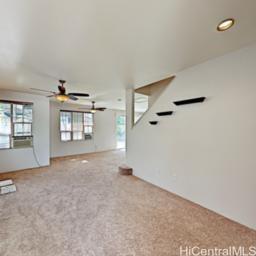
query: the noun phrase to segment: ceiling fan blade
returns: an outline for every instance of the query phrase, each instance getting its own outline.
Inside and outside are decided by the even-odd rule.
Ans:
[[[69,99],[75,101],[79,100],[78,99],[78,98],[72,95],[68,95]]]
[[[99,111],[103,111],[107,109],[103,107],[101,108],[95,108],[95,110]]]
[[[32,90],[44,92],[50,93],[48,92],[55,94],[55,92],[53,91],[44,90],[35,88],[29,88]]]
[[[81,97],[89,97],[90,95],[86,93],[68,93],[68,95],[71,95]]]
[[[55,94],[51,95],[45,96],[49,98],[51,97],[55,97]]]

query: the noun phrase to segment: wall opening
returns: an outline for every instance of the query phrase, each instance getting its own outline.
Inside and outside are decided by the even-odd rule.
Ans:
[[[125,149],[126,135],[126,119],[125,115],[118,115],[116,119],[116,148],[119,149]]]

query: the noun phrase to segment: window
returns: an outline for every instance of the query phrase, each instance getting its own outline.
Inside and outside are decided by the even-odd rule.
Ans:
[[[0,149],[5,149],[12,148],[12,144],[14,144],[15,138],[26,137],[32,137],[32,103],[20,103],[5,101],[0,101]]]
[[[32,105],[13,104],[13,130],[14,136],[32,136]]]
[[[71,126],[72,128],[71,121],[72,113],[70,112],[65,112],[61,111],[60,116],[60,125],[61,137],[61,141],[71,141],[71,130],[72,132]]]
[[[73,140],[82,140],[83,138],[83,113],[78,112],[74,112],[72,113],[73,117]]]
[[[2,149],[6,148],[10,148],[11,138],[11,104],[4,103],[0,102],[0,148]]]
[[[84,113],[84,131],[85,135],[92,135],[93,131],[93,114],[91,113]]]
[[[62,110],[61,112],[60,110],[60,125],[61,141],[75,141],[79,140],[90,139],[92,138],[93,130],[93,114],[91,113],[82,112],[74,111],[66,111]]]

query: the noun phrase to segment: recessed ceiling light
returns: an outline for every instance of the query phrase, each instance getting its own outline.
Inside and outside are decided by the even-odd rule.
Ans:
[[[225,31],[232,27],[234,24],[235,20],[233,18],[229,18],[227,19],[226,19],[222,21],[218,24],[217,29],[219,31]]]

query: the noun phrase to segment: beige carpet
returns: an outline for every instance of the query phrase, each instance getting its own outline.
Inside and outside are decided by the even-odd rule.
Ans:
[[[256,232],[246,228],[154,186],[133,177],[121,176],[117,175],[117,168],[124,158],[124,152],[114,151],[66,158],[61,161],[57,160],[52,161],[51,167],[17,172],[12,174],[0,175],[0,179],[8,177],[13,178],[17,186],[18,192],[0,197],[0,256],[94,256],[134,255],[139,256],[149,255],[158,256],[178,256],[180,246],[197,246],[209,248],[215,247],[224,248],[228,246],[248,246],[256,244]]]

